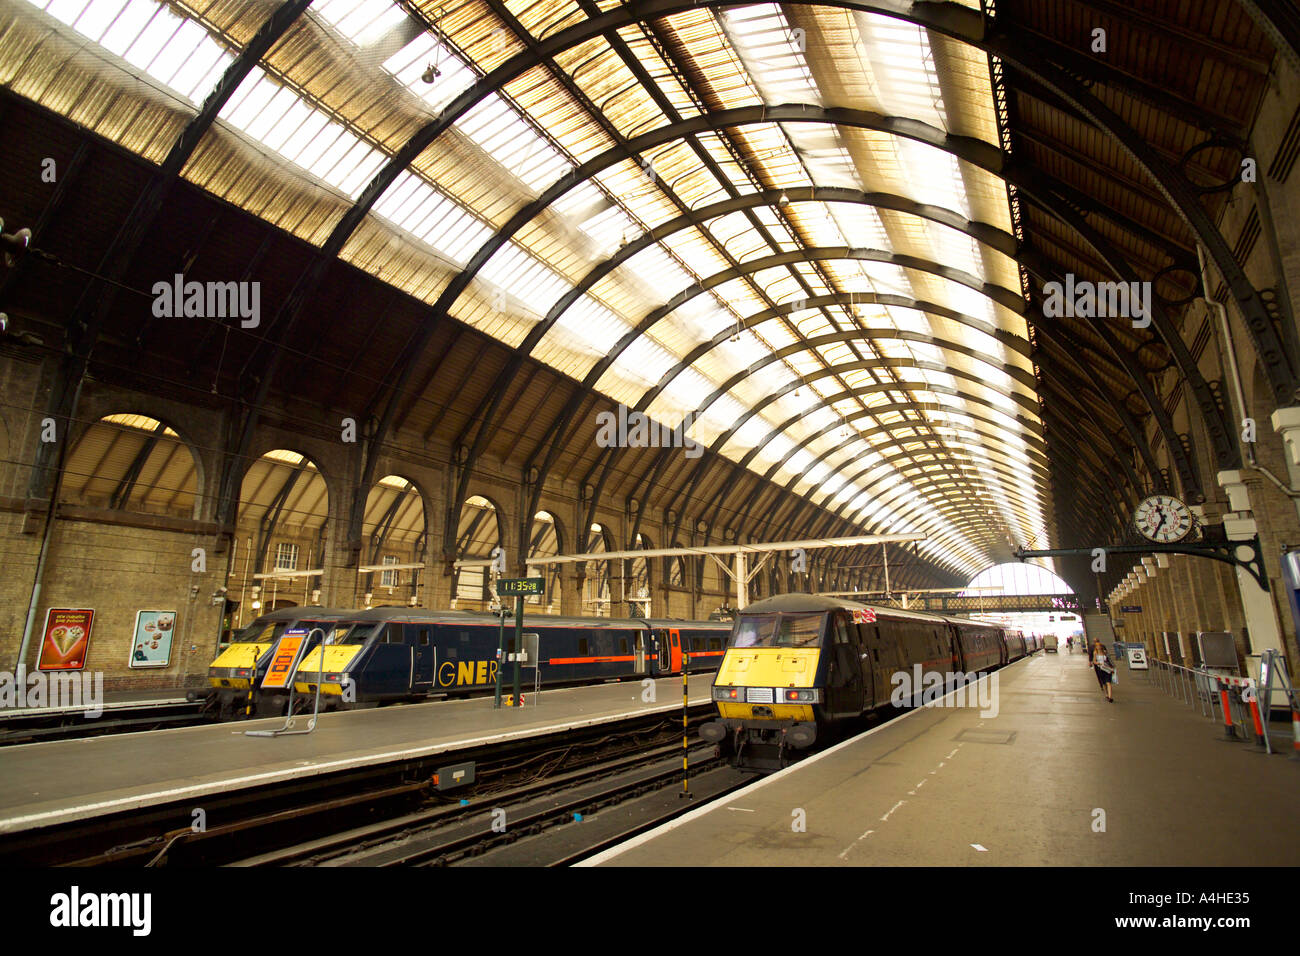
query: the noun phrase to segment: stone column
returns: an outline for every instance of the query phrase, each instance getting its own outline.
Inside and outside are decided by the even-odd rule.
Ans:
[[[1235,568],[1241,603],[1249,633],[1251,654],[1258,654],[1266,648],[1281,649],[1281,635],[1271,598],[1243,568]],[[1249,539],[1258,533],[1258,527],[1252,512],[1247,489],[1240,471],[1224,471],[1218,473],[1218,481],[1228,494],[1231,512],[1224,515],[1223,525],[1229,540]],[[1257,676],[1258,663],[1248,659],[1247,664],[1252,666],[1252,676]]]

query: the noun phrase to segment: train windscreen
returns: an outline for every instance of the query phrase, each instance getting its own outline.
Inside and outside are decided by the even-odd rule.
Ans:
[[[340,622],[327,637],[325,643],[332,645],[356,645],[363,644],[374,631],[376,627],[382,627],[382,624],[368,623],[355,624]]]
[[[728,646],[737,648],[760,647],[813,647],[820,646],[826,618],[825,612],[796,614],[786,613],[777,614],[741,615],[728,640]]]

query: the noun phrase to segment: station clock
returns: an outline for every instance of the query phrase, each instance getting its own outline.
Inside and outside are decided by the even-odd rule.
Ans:
[[[1180,541],[1188,535],[1192,528],[1194,520],[1189,508],[1178,498],[1163,493],[1147,497],[1137,507],[1134,514],[1134,523],[1138,531],[1146,538],[1157,543],[1170,544]]]

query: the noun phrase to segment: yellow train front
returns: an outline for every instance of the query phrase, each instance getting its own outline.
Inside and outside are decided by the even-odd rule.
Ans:
[[[751,605],[738,615],[712,690],[720,718],[701,726],[702,738],[718,743],[722,752],[733,757],[737,766],[753,769],[771,769],[783,765],[788,751],[807,748],[816,741],[820,729],[833,720],[862,713],[863,697],[859,661],[838,660],[846,655],[837,651],[836,633],[843,603],[808,595],[781,595]]]
[[[803,594],[785,594],[758,601],[738,613],[712,691],[720,716],[700,728],[701,737],[712,742],[739,767],[747,769],[780,769],[792,751],[808,748],[836,724],[873,711],[917,706],[942,690],[953,691],[1006,662],[1009,649],[1002,631],[995,626],[905,610],[870,606],[846,600]]]

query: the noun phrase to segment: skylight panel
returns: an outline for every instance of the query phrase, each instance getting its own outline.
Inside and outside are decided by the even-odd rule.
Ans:
[[[695,279],[687,273],[657,245],[652,245],[629,258],[619,270],[628,272],[662,295],[664,299],[694,285]],[[695,309],[702,308],[696,304]]]
[[[362,48],[380,38],[407,18],[405,12],[390,0],[319,0],[310,7],[313,12],[332,26],[344,37]]]
[[[801,48],[804,44],[803,31],[792,28],[777,5],[766,4],[724,11],[721,21],[728,38],[767,103],[799,102],[821,105],[822,99],[808,67]]]
[[[233,58],[203,27],[153,0],[32,0],[33,4],[127,62],[179,96],[196,104],[206,97]]]
[[[168,42],[174,37],[180,24],[179,18],[167,17],[164,7],[155,6],[148,21],[138,33],[122,55],[132,65],[147,72],[149,66]]]
[[[545,315],[557,299],[572,286],[553,270],[515,243],[509,243],[489,259],[479,272],[480,277],[508,291],[539,315]],[[598,306],[588,297],[584,297],[569,310],[569,314],[581,312],[585,314],[608,313],[607,309]]]
[[[464,265],[468,260],[471,249],[477,249],[492,236],[491,229],[418,177],[405,172],[400,174],[389,189],[376,202],[374,211],[428,244],[459,265]]]
[[[512,106],[498,94],[491,94],[458,121],[455,128],[468,137],[497,160],[508,171],[536,191],[540,191],[573,167],[572,163],[521,119]]]

